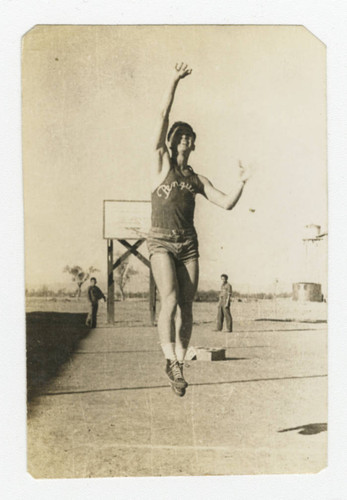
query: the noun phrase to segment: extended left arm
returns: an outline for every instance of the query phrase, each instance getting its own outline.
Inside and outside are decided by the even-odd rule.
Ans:
[[[241,161],[239,164],[239,181],[235,187],[231,192],[227,194],[215,188],[212,184],[206,177],[199,175],[199,177],[204,187],[204,194],[208,200],[217,205],[227,210],[231,210],[235,206],[239,200],[242,194],[245,185],[250,175],[249,170],[242,166]]]

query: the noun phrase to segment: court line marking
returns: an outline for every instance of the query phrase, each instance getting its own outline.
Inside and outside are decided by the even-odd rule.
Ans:
[[[108,350],[102,351],[85,351],[79,350],[74,352],[73,354],[115,354],[134,353],[138,353],[161,352],[163,351],[159,348],[160,349],[146,350],[128,350],[106,351]],[[268,345],[266,346],[222,346],[219,348],[224,349],[240,349],[261,348],[269,348],[273,346]],[[191,362],[191,360],[187,360],[187,362]]]
[[[82,394],[104,392],[128,391],[135,390],[141,390],[156,389],[167,388],[169,385],[160,385],[156,386],[148,386],[116,388],[99,389],[68,391],[54,392],[42,393],[39,397],[59,396],[66,395]],[[327,374],[323,374],[321,375],[316,375],[298,376],[286,377],[270,378],[260,379],[242,380],[226,381],[216,382],[212,382],[189,384],[189,387],[203,386],[216,385],[222,385],[244,383],[264,382],[269,381],[295,380],[299,379],[322,378],[327,377]]]
[[[185,450],[183,449],[192,450],[208,450],[227,451],[229,452],[234,449],[232,445],[228,446],[212,446],[196,445],[198,446],[190,445],[162,445],[140,444],[133,444],[127,443],[129,444],[111,443],[113,444],[102,448],[123,448],[127,449],[131,448],[148,449],[164,449]],[[82,447],[89,446],[93,448],[95,447],[93,443],[85,443],[77,447]]]

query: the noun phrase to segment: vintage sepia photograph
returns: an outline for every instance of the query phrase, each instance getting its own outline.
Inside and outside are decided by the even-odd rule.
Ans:
[[[327,327],[328,288],[327,95],[326,44],[302,25],[36,25],[22,37],[22,137],[25,255],[27,446],[27,472],[35,479],[315,474],[327,467],[328,402]]]

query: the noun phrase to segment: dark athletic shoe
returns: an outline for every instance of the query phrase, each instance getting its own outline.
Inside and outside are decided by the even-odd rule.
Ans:
[[[175,387],[174,384],[170,384],[173,391],[177,396],[181,397],[185,396],[186,390],[185,388],[181,389]]]
[[[166,368],[165,370],[168,377],[170,381],[170,384],[174,386],[176,390],[177,389],[185,389],[188,385],[183,376],[181,367],[177,360],[172,360],[174,361],[167,360]]]
[[[181,372],[183,380],[186,382],[186,383],[188,387],[188,384],[184,377],[183,370],[184,366],[184,362],[179,362],[178,361]]]
[[[184,395],[185,397],[186,391],[185,389],[180,389],[177,387],[174,386],[176,385],[172,382],[170,382],[170,384],[171,388],[176,396],[183,398]]]

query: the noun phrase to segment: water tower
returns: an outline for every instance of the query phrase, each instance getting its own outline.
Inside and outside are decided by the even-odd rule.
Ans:
[[[319,302],[323,300],[322,287],[322,283],[326,283],[326,247],[325,242],[327,233],[321,233],[321,229],[320,225],[310,224],[304,227],[304,232],[302,240],[303,244],[303,260],[302,281],[293,284],[293,300],[300,301],[315,301]]]

